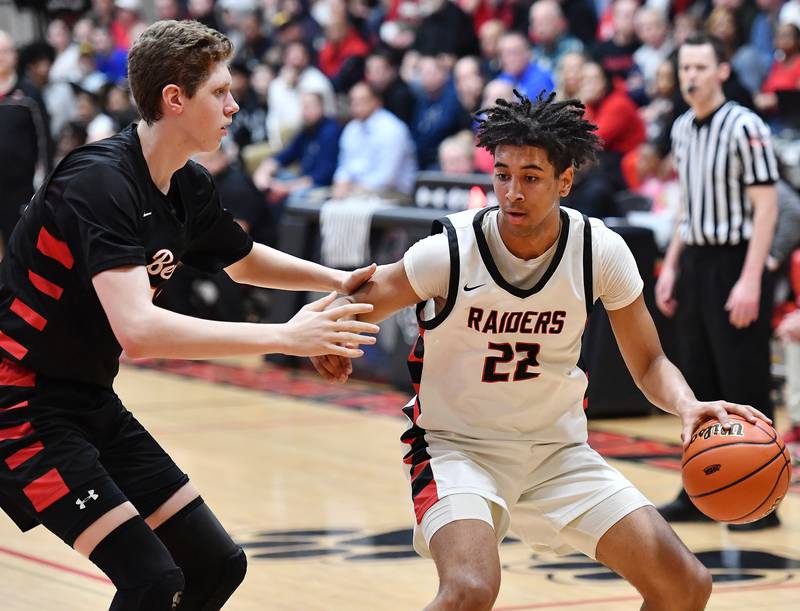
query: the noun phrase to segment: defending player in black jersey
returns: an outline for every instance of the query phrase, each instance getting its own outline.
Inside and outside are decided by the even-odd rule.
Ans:
[[[233,51],[227,37],[195,22],[164,21],[150,26],[135,43],[128,58],[131,87],[143,121],[106,140],[78,149],[65,158],[33,198],[11,238],[0,275],[0,506],[24,531],[41,523],[106,573],[118,589],[111,610],[219,609],[245,577],[246,563],[243,551],[232,541],[187,477],[122,404],[112,388],[122,350],[132,357],[208,358],[225,355],[282,352],[286,354],[360,356],[361,350],[338,345],[373,343],[374,324],[340,319],[372,309],[361,303],[323,312],[336,293],[304,308],[285,325],[208,322],[157,308],[151,300],[181,262],[211,273],[223,269],[236,281],[275,288],[351,292],[371,276],[373,267],[347,274],[297,259],[252,242],[221,206],[208,172],[188,159],[197,152],[216,149],[238,107],[230,92],[231,79],[226,63]]]

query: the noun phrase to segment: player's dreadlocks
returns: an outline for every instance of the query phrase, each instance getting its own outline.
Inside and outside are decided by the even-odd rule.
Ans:
[[[513,90],[519,101],[496,100],[496,106],[477,111],[478,131],[478,145],[485,148],[494,154],[496,147],[502,144],[517,146],[532,146],[544,148],[558,175],[571,166],[578,167],[585,162],[594,160],[596,152],[601,148],[601,141],[595,132],[596,126],[583,118],[584,105],[577,99],[555,101],[556,93],[550,93],[545,99],[542,91],[535,102]]]

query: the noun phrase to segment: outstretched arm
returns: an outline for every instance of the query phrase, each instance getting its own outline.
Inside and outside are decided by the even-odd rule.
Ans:
[[[235,282],[268,288],[291,290],[352,292],[372,275],[375,269],[374,265],[349,272],[329,268],[288,254],[256,242],[249,254],[224,270]]]
[[[341,303],[351,302],[369,304],[373,306],[372,310],[358,314],[359,321],[380,322],[399,310],[414,305],[420,301],[420,297],[416,294],[407,277],[403,261],[402,260],[389,265],[379,266],[372,277],[351,295],[340,298],[331,307]],[[327,355],[310,359],[313,365],[323,378],[333,381],[345,382],[353,370],[349,358],[338,356]]]
[[[411,306],[421,301],[408,280],[403,261],[401,260],[388,265],[379,266],[372,277],[345,299],[353,303],[364,303],[373,305],[372,310],[358,316],[359,320],[371,322],[380,322],[403,308]]]
[[[158,357],[195,359],[248,354],[281,353],[300,356],[332,354],[356,358],[364,353],[356,345],[374,343],[376,338],[362,334],[378,332],[378,326],[351,319],[372,310],[372,305],[349,303],[326,310],[335,299],[335,293],[305,306],[286,324],[260,324],[211,321],[178,314],[156,306],[152,303],[150,286],[145,268],[141,266],[127,266],[98,273],[92,280],[96,292],[117,340],[125,352],[132,358]]]
[[[664,355],[654,323],[641,295],[635,301],[626,307],[607,312],[624,360],[635,382],[650,402],[667,412],[680,416],[683,424],[682,435],[684,446],[688,444],[692,433],[702,421],[717,417],[726,429],[730,426],[728,413],[738,414],[755,423],[756,417],[771,423],[761,412],[749,406],[736,404],[721,400],[706,402],[698,401],[679,370]]]

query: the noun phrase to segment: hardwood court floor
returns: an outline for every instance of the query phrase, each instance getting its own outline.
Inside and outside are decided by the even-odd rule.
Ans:
[[[233,536],[247,548],[250,563],[246,581],[226,607],[232,611],[394,611],[420,609],[432,596],[437,585],[433,563],[415,557],[409,546],[412,514],[398,440],[405,423],[398,416],[403,394],[359,383],[343,388],[323,385],[307,374],[289,374],[273,367],[260,372],[229,365],[172,365],[176,373],[165,373],[157,366],[124,366],[116,388],[126,403],[190,475]],[[678,525],[676,531],[715,573],[715,589],[708,609],[795,610],[800,599],[800,489],[797,484],[781,508],[782,528],[756,534],[732,534],[719,525]],[[103,576],[88,562],[40,528],[22,536],[5,516],[0,517],[0,609],[10,611],[98,611],[106,609],[114,591]],[[608,611],[639,609],[640,599],[634,590],[602,567],[582,557],[537,556],[515,541],[502,545],[503,581],[496,607],[498,611],[569,608]],[[593,443],[657,504],[671,498],[678,488],[677,457],[678,420],[668,417],[591,422]],[[252,388],[280,389],[282,395]]]

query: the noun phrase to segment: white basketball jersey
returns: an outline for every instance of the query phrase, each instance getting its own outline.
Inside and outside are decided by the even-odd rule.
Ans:
[[[528,289],[517,288],[504,279],[493,260],[480,223],[490,208],[455,213],[442,220],[450,246],[450,279],[446,305],[432,317],[432,300],[418,309],[420,335],[408,361],[417,396],[405,409],[418,432],[427,431],[448,432],[481,439],[527,439],[539,442],[584,442],[587,436],[583,400],[588,381],[578,363],[582,336],[593,299],[591,268],[591,232],[588,219],[574,210],[561,208],[561,231],[551,263],[536,285]]]

